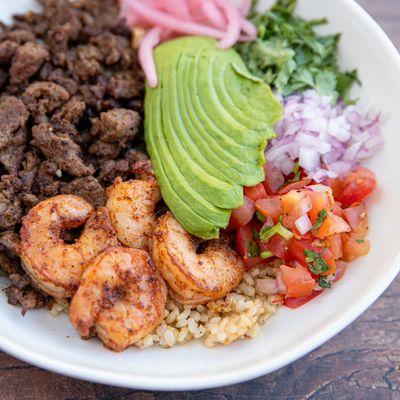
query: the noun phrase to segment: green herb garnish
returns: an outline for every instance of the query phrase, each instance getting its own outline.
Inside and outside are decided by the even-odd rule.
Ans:
[[[265,251],[264,251],[260,253],[260,257],[263,259],[267,259],[273,257],[274,255],[271,251],[267,250]]]
[[[311,272],[317,275],[326,272],[330,269],[328,265],[321,255],[318,253],[312,250],[305,249],[304,254],[306,257],[307,266]]]
[[[254,240],[258,240],[259,238],[259,232],[255,229],[253,229],[253,238]]]
[[[258,13],[255,6],[249,18],[257,28],[258,38],[254,41],[238,45],[238,50],[251,72],[275,88],[278,92],[284,96],[311,88],[317,91],[322,95],[330,95],[335,103],[340,97],[348,104],[353,102],[349,97],[350,88],[358,81],[357,70],[341,72],[338,62],[338,45],[340,38],[340,34],[328,35],[320,35],[315,32],[314,27],[327,24],[327,19],[307,20],[293,14],[297,4],[296,0],[277,0],[271,10],[265,13]]]
[[[332,284],[333,283],[329,281],[325,278],[321,276],[320,275],[318,282],[319,286],[323,288],[331,288]]]
[[[276,234],[278,234],[284,238],[285,240],[289,240],[293,237],[293,233],[287,229],[280,223],[279,223],[274,226],[270,227],[265,227],[261,229],[260,234],[260,238],[262,241],[266,241]]]
[[[249,257],[256,257],[260,255],[260,250],[258,244],[247,239],[245,243],[246,245],[246,249]]]
[[[324,222],[327,216],[328,216],[328,212],[324,209],[320,210],[322,211],[319,211],[317,218],[312,228],[313,235],[314,233],[315,235]]]
[[[365,240],[361,239],[356,239],[356,242],[360,244],[366,243],[365,242]]]
[[[294,177],[293,178],[291,181],[292,182],[298,182],[300,179],[301,175],[300,166],[298,162],[296,163],[295,164],[293,170]]]
[[[261,212],[257,210],[256,212],[256,216],[258,220],[264,223],[266,220],[266,216],[264,216]]]

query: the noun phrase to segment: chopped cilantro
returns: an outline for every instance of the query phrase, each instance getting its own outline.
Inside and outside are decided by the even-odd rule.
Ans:
[[[246,243],[246,249],[249,257],[256,257],[260,255],[260,250],[258,244],[247,239],[245,243]]]
[[[254,240],[258,240],[259,238],[259,232],[255,229],[253,229],[253,238]]]
[[[361,239],[356,239],[356,242],[360,244],[365,243],[365,240]]]
[[[331,288],[332,284],[333,283],[329,281],[324,277],[320,276],[319,279],[318,283],[320,287],[325,288]]]
[[[264,251],[260,253],[260,257],[263,259],[267,259],[273,257],[274,255],[271,251],[267,250],[265,251]]]
[[[265,227],[261,229],[260,234],[260,238],[262,241],[266,241],[276,234],[278,234],[284,238],[285,240],[289,240],[293,237],[293,233],[287,229],[279,222],[279,223],[274,226],[270,227]]]
[[[313,226],[312,231],[315,235],[316,234],[320,227],[321,227],[325,220],[328,215],[328,213],[325,209],[321,209],[323,210],[319,211],[317,218]]]
[[[276,0],[275,4],[272,9],[264,13],[259,13],[255,4],[250,15],[250,19],[257,28],[258,38],[254,41],[241,44],[237,46],[238,50],[251,72],[262,79],[284,96],[309,89],[314,89],[322,95],[331,95],[334,103],[340,98],[347,104],[354,103],[349,97],[350,90],[355,83],[359,82],[356,70],[341,72],[338,61],[338,45],[340,38],[340,34],[326,35],[317,34],[314,28],[328,23],[327,19],[308,20],[293,14],[297,4],[297,0]]]
[[[266,217],[259,211],[257,209],[256,214],[256,216],[259,221],[264,222],[266,221]]]
[[[326,272],[330,269],[328,265],[321,255],[321,254],[318,253],[312,250],[305,249],[304,252],[305,257],[306,255],[306,260],[309,270],[313,273],[317,275],[322,274],[320,273]]]

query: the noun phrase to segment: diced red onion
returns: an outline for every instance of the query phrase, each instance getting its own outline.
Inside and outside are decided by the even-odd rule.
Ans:
[[[299,208],[300,212],[302,215],[308,213],[312,208],[312,202],[309,196],[305,196],[299,203]]]
[[[267,277],[268,278],[258,279],[256,281],[256,287],[258,292],[267,295],[272,295],[278,293],[278,287],[276,279],[271,278]]]
[[[280,270],[276,272],[276,281],[278,289],[278,293],[283,294],[287,293],[286,292],[286,287],[282,279],[282,274]]]
[[[285,98],[279,95],[277,96],[284,107],[283,119],[276,124],[275,129],[277,137],[270,142],[266,150],[266,158],[279,168],[283,174],[288,174],[289,161],[298,162],[305,170],[309,177],[318,182],[328,178],[342,177],[359,165],[360,162],[376,153],[383,146],[383,138],[381,133],[382,113],[376,108],[364,114],[359,106],[347,106],[342,103],[333,105],[329,96],[322,96],[312,89],[299,94],[295,94]]]
[[[320,184],[314,184],[316,185],[311,185],[307,186],[307,189],[317,192],[327,193],[332,194],[332,189],[328,186]]]
[[[295,225],[300,234],[303,235],[310,231],[311,230],[313,225],[312,224],[307,214],[303,214],[302,216],[298,218],[295,222]]]

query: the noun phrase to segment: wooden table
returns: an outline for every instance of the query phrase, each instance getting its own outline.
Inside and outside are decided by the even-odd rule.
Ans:
[[[84,382],[54,374],[29,365],[0,352],[0,400],[23,399],[51,400],[56,399],[84,400],[89,399],[134,399],[141,400],[164,399],[178,400],[183,399],[207,400],[244,399],[258,400],[263,399],[353,399],[400,400],[400,276],[380,300],[367,312],[349,327],[327,343],[307,356],[288,366],[272,374],[247,383],[224,388],[192,393],[157,393],[134,391]],[[360,4],[366,8],[379,22],[400,49],[400,0],[359,0]]]

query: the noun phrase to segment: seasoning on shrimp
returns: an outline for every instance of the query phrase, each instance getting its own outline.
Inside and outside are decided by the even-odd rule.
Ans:
[[[115,229],[118,239],[127,246],[142,249],[148,249],[155,221],[155,206],[161,197],[156,180],[150,176],[145,180],[130,180],[123,183],[121,178],[115,179],[114,183],[107,191],[108,200],[106,206],[109,210],[110,218]]]
[[[71,323],[84,338],[93,332],[101,339],[106,347],[116,351],[122,351],[151,332],[163,319],[167,296],[166,286],[150,259],[148,253],[142,250],[120,247],[114,247],[106,250],[96,258],[92,262],[85,272],[80,286],[72,300],[70,310]]]
[[[91,205],[82,198],[72,195],[59,195],[41,202],[31,209],[29,213],[24,217],[21,232],[21,255],[24,269],[38,287],[45,292],[57,299],[62,299],[71,297],[77,288],[87,263],[109,246],[116,246],[118,242],[110,222],[107,209],[103,208],[94,211]],[[72,244],[65,243],[61,236],[63,230],[77,228],[86,223],[84,229],[78,240]]]
[[[203,304],[223,297],[234,289],[240,282],[244,273],[244,266],[239,255],[221,240],[214,240],[207,243],[201,254],[196,254],[199,249],[193,237],[187,233],[169,211],[159,218],[154,229],[152,248],[152,257],[161,274],[173,290],[169,294],[183,304]]]

